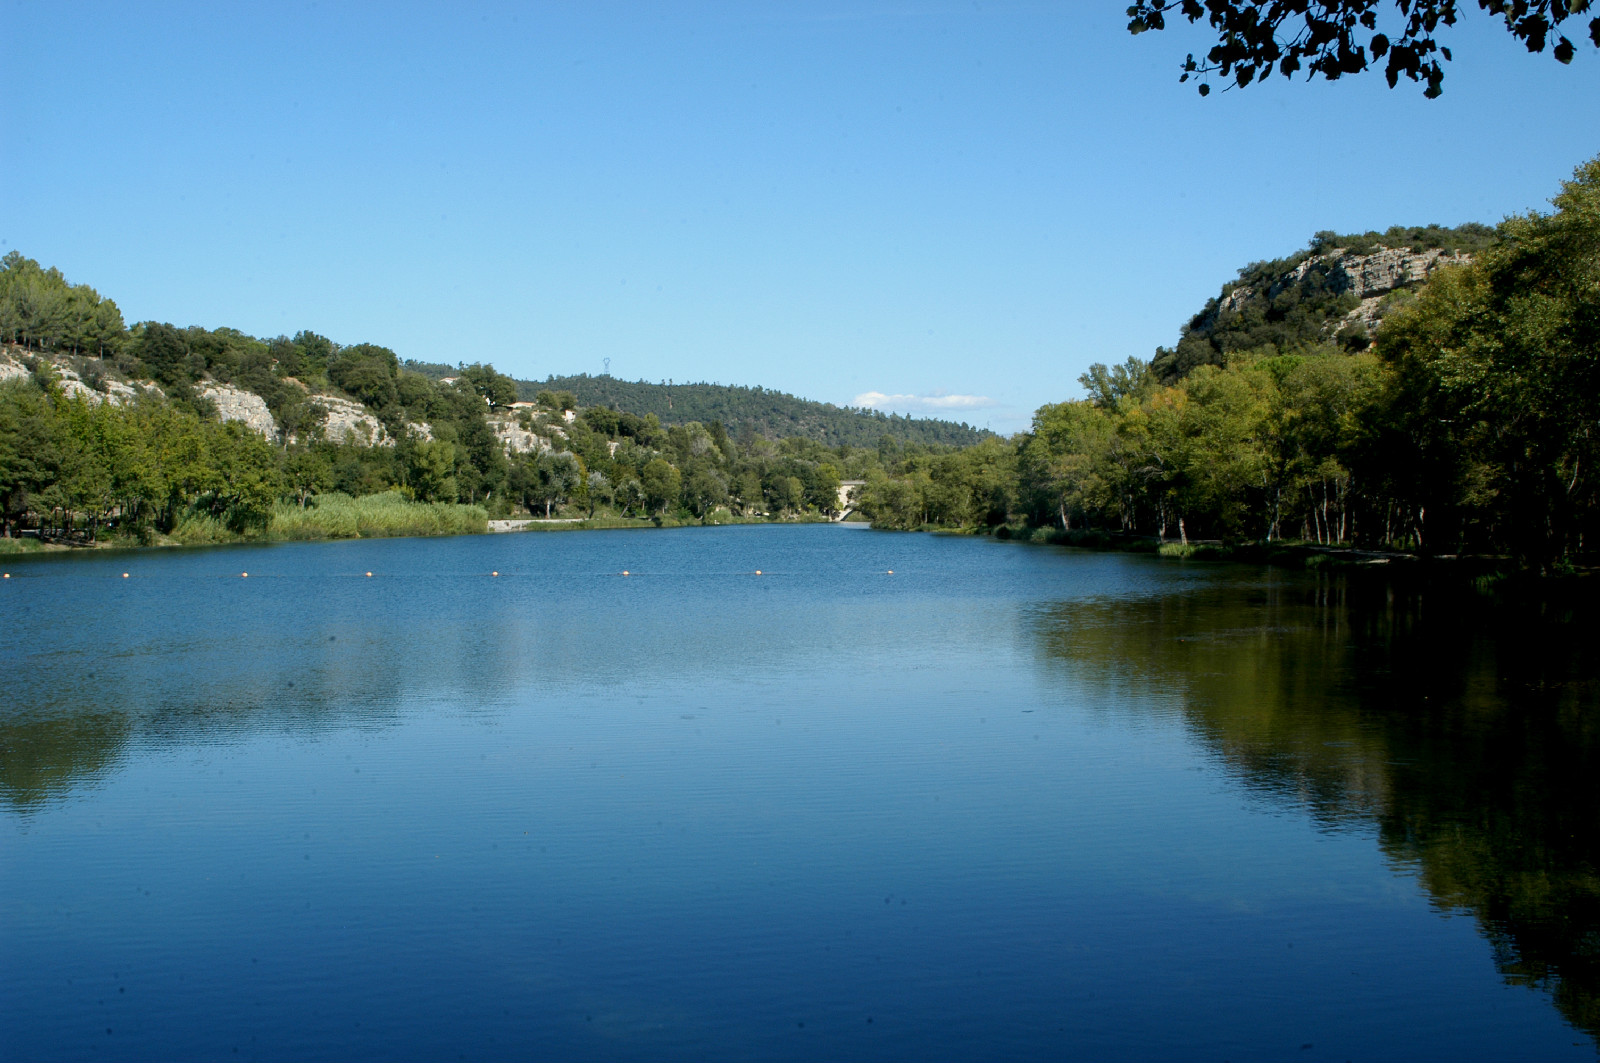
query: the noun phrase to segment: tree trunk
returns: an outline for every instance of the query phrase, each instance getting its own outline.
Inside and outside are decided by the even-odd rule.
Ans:
[[[1188,544],[1186,529],[1185,519],[1181,514],[1178,519],[1178,525],[1181,543],[1187,547]]]

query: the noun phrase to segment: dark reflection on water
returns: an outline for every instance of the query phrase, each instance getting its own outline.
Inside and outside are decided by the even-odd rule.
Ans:
[[[1600,1029],[1595,607],[1581,600],[1489,599],[1372,573],[1322,577],[837,528],[793,527],[321,544],[11,562],[0,641],[0,1058],[472,1058],[644,1058],[1195,1058],[1584,1057]]]
[[[1596,605],[1590,588],[1506,592],[1493,599],[1449,583],[1360,572],[1349,576],[1224,578],[1190,593],[1130,600],[1053,603],[1037,613],[1040,652],[1055,668],[1096,683],[1163,692],[1179,701],[1184,718],[1246,786],[1270,802],[1303,807],[1330,829],[1376,823],[1383,852],[1418,876],[1436,905],[1472,914],[1493,946],[1495,963],[1507,981],[1546,989],[1569,1022],[1600,1038],[1600,659]]]

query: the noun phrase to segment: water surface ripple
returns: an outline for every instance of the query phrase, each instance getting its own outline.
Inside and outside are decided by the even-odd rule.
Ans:
[[[1600,737],[1592,607],[1548,601],[1501,603],[1369,572],[1333,577],[822,525],[343,542],[9,560],[0,643],[0,1059],[762,1058],[1592,1058],[1600,1029]]]

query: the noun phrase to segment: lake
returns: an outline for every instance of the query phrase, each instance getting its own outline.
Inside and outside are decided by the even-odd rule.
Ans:
[[[1495,599],[1377,567],[1325,575],[833,526],[801,525],[359,541],[6,559],[0,644],[0,1059],[993,1059],[1593,1059],[1600,1027],[1600,658],[1588,603]]]

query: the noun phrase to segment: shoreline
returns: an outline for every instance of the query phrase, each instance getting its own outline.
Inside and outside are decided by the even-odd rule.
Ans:
[[[89,552],[124,552],[300,542],[331,542],[393,538],[436,538],[566,531],[641,530],[756,525],[843,524],[877,531],[912,532],[1116,553],[1150,554],[1168,561],[1226,563],[1306,570],[1391,568],[1396,571],[1449,571],[1488,589],[1506,580],[1547,583],[1594,577],[1595,568],[1576,565],[1572,571],[1547,574],[1516,568],[1508,557],[1496,555],[1425,555],[1292,540],[1267,542],[1224,543],[1213,541],[1182,543],[1145,536],[1091,530],[1064,532],[1058,529],[1008,525],[980,528],[921,527],[914,529],[880,529],[865,521],[835,521],[824,518],[776,520],[763,518],[738,518],[708,523],[696,520],[599,515],[588,517],[486,519],[483,529],[390,534],[274,535],[241,536],[187,541],[166,536],[149,543],[114,538],[88,543],[59,543],[28,535],[0,540],[0,559],[8,561]]]

